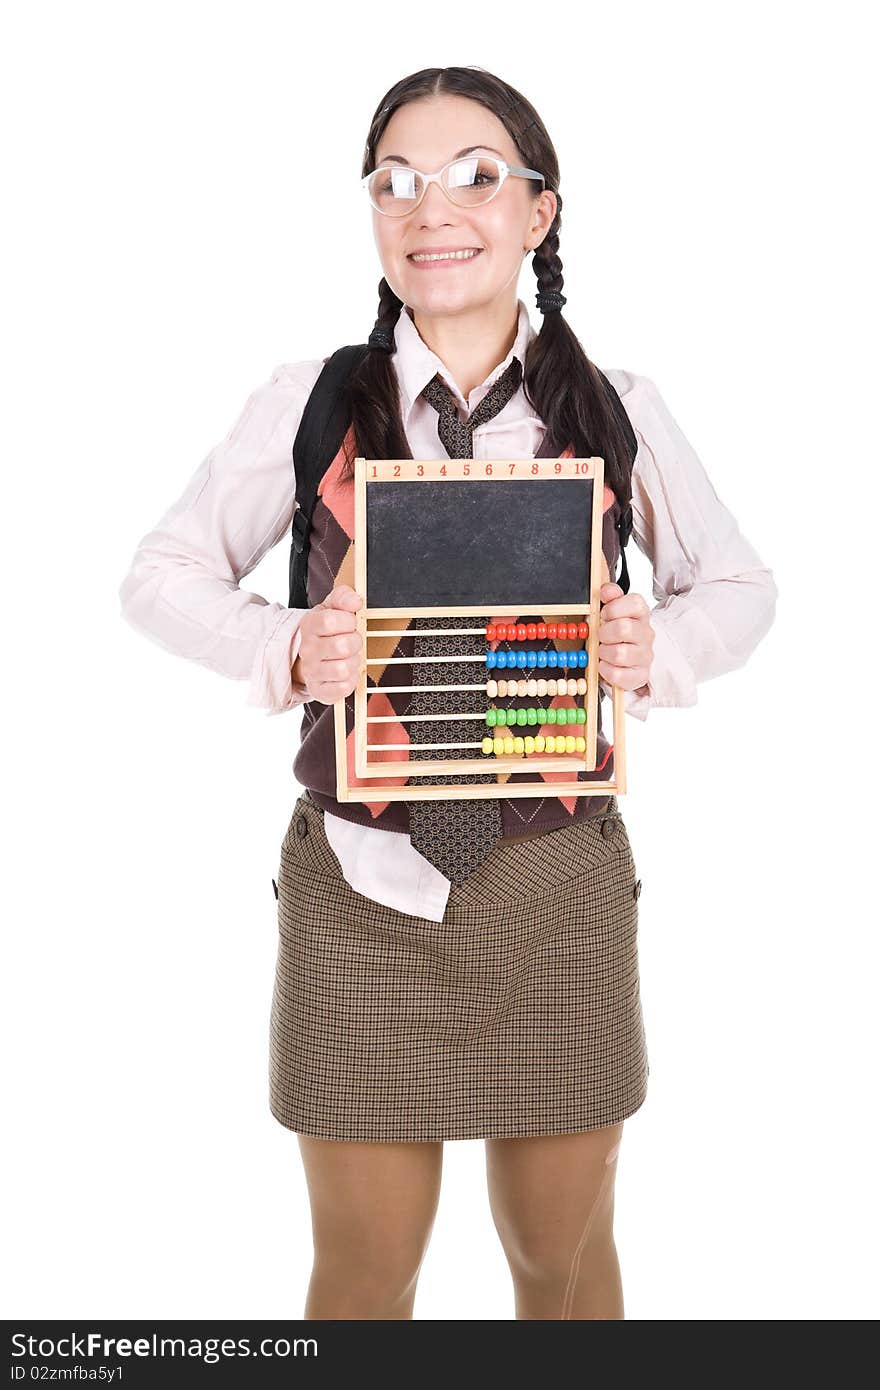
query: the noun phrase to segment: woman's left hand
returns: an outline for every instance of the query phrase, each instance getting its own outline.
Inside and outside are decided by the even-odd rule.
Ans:
[[[655,636],[650,620],[648,604],[640,594],[630,592],[626,595],[618,584],[610,582],[602,585],[600,591],[601,604],[599,634],[599,673],[608,683],[629,690],[635,690],[647,683],[652,661]]]

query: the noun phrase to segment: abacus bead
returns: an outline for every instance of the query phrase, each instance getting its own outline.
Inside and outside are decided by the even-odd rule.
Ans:
[[[536,635],[539,640],[544,640],[547,636],[547,625],[544,623],[540,623],[536,625]]]
[[[496,638],[496,631],[495,626],[491,624],[487,624],[486,629],[486,640],[490,642],[494,641]]]
[[[502,679],[497,682],[497,693],[501,698],[507,695],[507,683],[506,679]]]
[[[586,638],[589,634],[589,624],[585,621],[583,621],[578,624],[578,630],[577,634],[579,638]]]
[[[538,692],[538,683],[536,679],[533,678],[528,680],[526,694],[531,697],[535,697]]]
[[[567,626],[567,634],[568,638],[576,638],[578,634],[578,624],[574,622],[570,622]]]
[[[524,751],[524,737],[518,736],[513,739],[514,745],[514,752],[521,755]]]
[[[528,681],[524,679],[517,681],[517,694],[524,697],[527,693]]]
[[[553,725],[557,722],[557,709],[551,705],[546,711],[547,723]]]
[[[559,654],[555,649],[551,649],[547,654],[548,666],[555,669],[558,665]]]
[[[582,706],[577,707],[577,723],[582,724],[586,722],[586,712]]]
[[[535,748],[535,738],[531,736],[527,735],[524,740],[525,750],[526,754],[530,754],[534,752]]]
[[[577,694],[586,694],[587,683],[585,678],[579,678],[576,683],[577,685]]]
[[[545,752],[546,741],[543,735],[537,735],[534,740],[536,752]]]
[[[502,727],[506,725],[507,720],[506,715],[506,710],[500,706],[499,708],[495,710],[496,726]]]
[[[536,717],[539,725],[544,725],[547,721],[547,710],[543,707],[539,707],[536,712]]]
[[[504,750],[505,754],[512,754],[514,750],[514,739],[511,735],[504,738]]]
[[[567,694],[574,696],[577,692],[577,681],[572,678],[567,681]]]
[[[528,640],[535,640],[537,633],[537,627],[535,623],[529,623],[526,628],[526,632]]]
[[[504,739],[500,737],[496,737],[493,741],[493,748],[495,755],[501,755],[504,751]]]
[[[488,669],[494,669],[499,663],[499,658],[502,654],[497,653],[490,650],[486,654],[486,665]]]
[[[578,666],[582,668],[586,667],[588,658],[588,654],[584,649],[576,654],[577,656]]]
[[[493,751],[493,740],[486,736],[482,741],[482,752],[485,754],[491,754]]]
[[[585,752],[586,746],[586,741],[584,737],[578,735],[575,740],[576,751],[581,753]]]
[[[557,635],[557,624],[547,624],[546,631],[546,635],[548,638],[555,639]]]
[[[552,679],[548,681],[548,693],[552,696],[556,696],[559,692],[558,687],[558,683],[556,679]]]
[[[530,669],[534,669],[537,665],[537,653],[534,651],[529,651],[525,653],[526,659],[526,666]]]
[[[521,641],[526,640],[527,628],[525,624],[518,624],[516,627],[516,640]]]
[[[556,749],[555,745],[556,743],[554,736],[550,735],[545,738],[545,751],[549,754],[555,753]]]
[[[524,707],[517,710],[517,722],[520,727],[528,723],[528,710]]]
[[[498,711],[491,708],[486,711],[485,720],[487,726],[492,727],[496,726]]]
[[[537,653],[537,664],[538,668],[543,669],[547,667],[548,663],[548,653],[544,650],[542,650]]]
[[[507,711],[507,725],[510,727],[517,724],[517,711],[511,707]]]
[[[534,726],[537,722],[537,713],[535,707],[529,707],[526,712],[527,716],[527,723]]]
[[[497,697],[498,692],[498,682],[491,678],[487,683],[487,695],[491,698]]]
[[[518,668],[526,668],[527,664],[527,653],[522,650],[516,653],[516,664]]]
[[[547,692],[547,680],[541,677],[537,682],[537,694],[540,698],[546,696]]]
[[[575,751],[575,737],[568,735],[565,739],[565,748],[566,752],[571,753]]]

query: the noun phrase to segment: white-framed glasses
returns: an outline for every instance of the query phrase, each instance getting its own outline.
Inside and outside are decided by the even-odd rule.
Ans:
[[[413,211],[421,202],[430,183],[438,182],[450,201],[459,206],[470,207],[486,203],[496,196],[509,175],[542,181],[542,192],[545,185],[544,176],[538,172],[485,154],[476,154],[453,160],[436,173],[430,174],[397,164],[382,165],[361,180],[373,207],[385,216],[402,217]]]

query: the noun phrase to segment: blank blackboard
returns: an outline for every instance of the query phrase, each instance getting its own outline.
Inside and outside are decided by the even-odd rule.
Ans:
[[[374,481],[366,484],[367,608],[403,608],[521,604],[537,608],[542,604],[589,603],[593,493],[593,478],[541,479]]]

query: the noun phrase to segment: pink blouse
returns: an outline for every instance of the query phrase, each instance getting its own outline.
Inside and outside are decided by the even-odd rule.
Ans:
[[[306,401],[324,363],[317,359],[277,366],[268,381],[251,393],[229,434],[208,453],[182,493],[139,544],[119,591],[122,616],[136,629],[170,651],[248,685],[246,703],[276,715],[294,709],[310,697],[305,687],[292,681],[291,668],[299,652],[302,609],[293,609],[238,587],[273,545],[289,541],[295,492],[291,450]],[[697,684],[742,666],[772,624],[778,591],[773,577],[718,496],[704,468],[650,379],[619,369],[602,368],[622,399],[639,444],[632,476],[633,540],[653,565],[655,647],[648,683],[624,696],[627,713],[644,721],[652,708],[695,705]],[[399,911],[441,921],[451,884],[401,833],[357,824],[326,812],[325,829],[346,881],[357,891]],[[446,456],[437,431],[438,414],[419,393],[438,371],[454,393],[463,414],[470,414],[516,354],[521,359],[535,334],[524,300],[518,299],[518,333],[509,354],[465,400],[442,360],[427,347],[405,309],[395,329],[396,351],[391,358],[399,378],[403,424],[415,460]],[[475,459],[533,458],[542,441],[545,428],[520,389],[498,414],[473,432]]]

